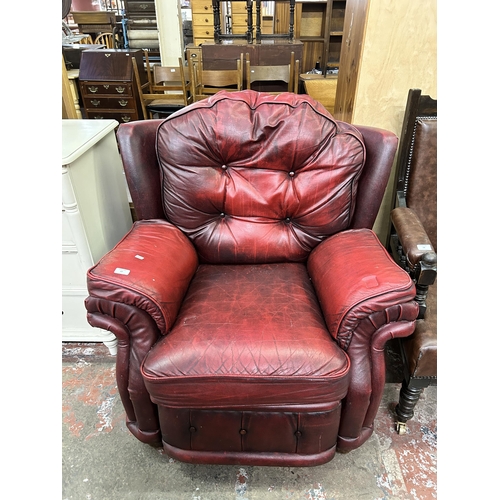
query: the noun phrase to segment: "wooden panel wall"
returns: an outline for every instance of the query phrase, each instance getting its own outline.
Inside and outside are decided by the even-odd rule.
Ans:
[[[437,0],[397,0],[370,0],[364,43],[361,56],[358,80],[352,115],[352,123],[384,128],[400,135],[408,91],[411,88],[421,88],[423,94],[428,94],[437,99]],[[382,242],[386,241],[389,223],[390,202],[392,198],[392,176],[374,227]]]
[[[367,20],[367,11],[369,0],[347,0],[344,21],[344,34],[342,42],[337,89],[337,93],[335,98],[334,117],[345,122],[351,123],[354,107],[357,86],[360,70],[360,63],[362,55],[364,37]]]

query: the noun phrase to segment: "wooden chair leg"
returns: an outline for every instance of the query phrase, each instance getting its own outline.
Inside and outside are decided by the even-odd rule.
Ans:
[[[396,430],[399,434],[406,434],[406,424],[414,415],[414,409],[425,387],[430,386],[430,381],[419,381],[416,383],[410,377],[409,381],[403,381],[402,388],[401,386],[399,401],[395,409],[396,417],[397,417]]]

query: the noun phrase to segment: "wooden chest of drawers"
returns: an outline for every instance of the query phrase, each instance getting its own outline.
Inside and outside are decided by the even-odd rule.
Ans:
[[[231,8],[232,33],[239,35],[246,34],[248,27],[247,23],[248,19],[247,6],[246,2],[240,1],[231,1]],[[256,6],[254,1],[253,6],[252,24],[254,31],[256,24]]]
[[[143,54],[141,50],[108,49],[89,50],[82,53],[79,76],[81,95],[83,102],[83,114],[90,119],[114,119],[121,123],[137,120],[144,119],[136,82],[134,76],[132,62],[132,56],[137,59],[140,78],[140,86],[147,82],[147,78],[143,62]]]
[[[193,39],[193,44],[197,46],[203,43],[209,42],[214,40],[214,24],[213,9],[211,0],[191,0],[192,19]]]

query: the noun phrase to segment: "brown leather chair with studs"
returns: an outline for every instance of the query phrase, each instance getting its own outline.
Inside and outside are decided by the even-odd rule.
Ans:
[[[437,100],[422,94],[420,89],[409,89],[397,160],[393,208],[391,212],[391,222],[390,247],[393,256],[409,274],[415,283],[417,292],[416,299],[420,309],[415,331],[411,336],[400,340],[402,358],[404,369],[404,379],[396,412],[398,433],[402,434],[406,433],[406,424],[414,415],[414,410],[423,390],[430,385],[437,384],[437,167]]]

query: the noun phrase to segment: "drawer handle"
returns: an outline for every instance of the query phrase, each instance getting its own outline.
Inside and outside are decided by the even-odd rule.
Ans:
[[[106,90],[109,89],[109,84],[104,84],[103,86]]]
[[[104,53],[105,57],[109,58],[111,55],[110,53],[105,53],[105,55]]]
[[[210,22],[209,19],[205,19],[205,22],[208,23]]]
[[[207,10],[208,10],[208,6],[204,6],[204,9]]]
[[[125,122],[129,122],[131,119],[131,117],[129,116],[122,116],[122,121]]]
[[[120,87],[116,87],[115,89],[118,93],[122,94],[126,89],[124,87],[118,86]]]
[[[96,86],[90,86],[92,87],[88,87],[89,91],[92,93],[96,93],[98,91],[98,87]]]
[[[117,102],[121,105],[119,106],[125,107],[127,105],[128,101],[129,100],[120,100]]]
[[[94,119],[103,119],[103,116],[101,116],[97,115],[99,116],[94,116]]]
[[[148,5],[146,4],[140,4],[140,8],[144,10],[146,10],[148,7]]]
[[[95,106],[99,106],[100,105],[100,101],[98,100],[93,100],[89,101]]]

